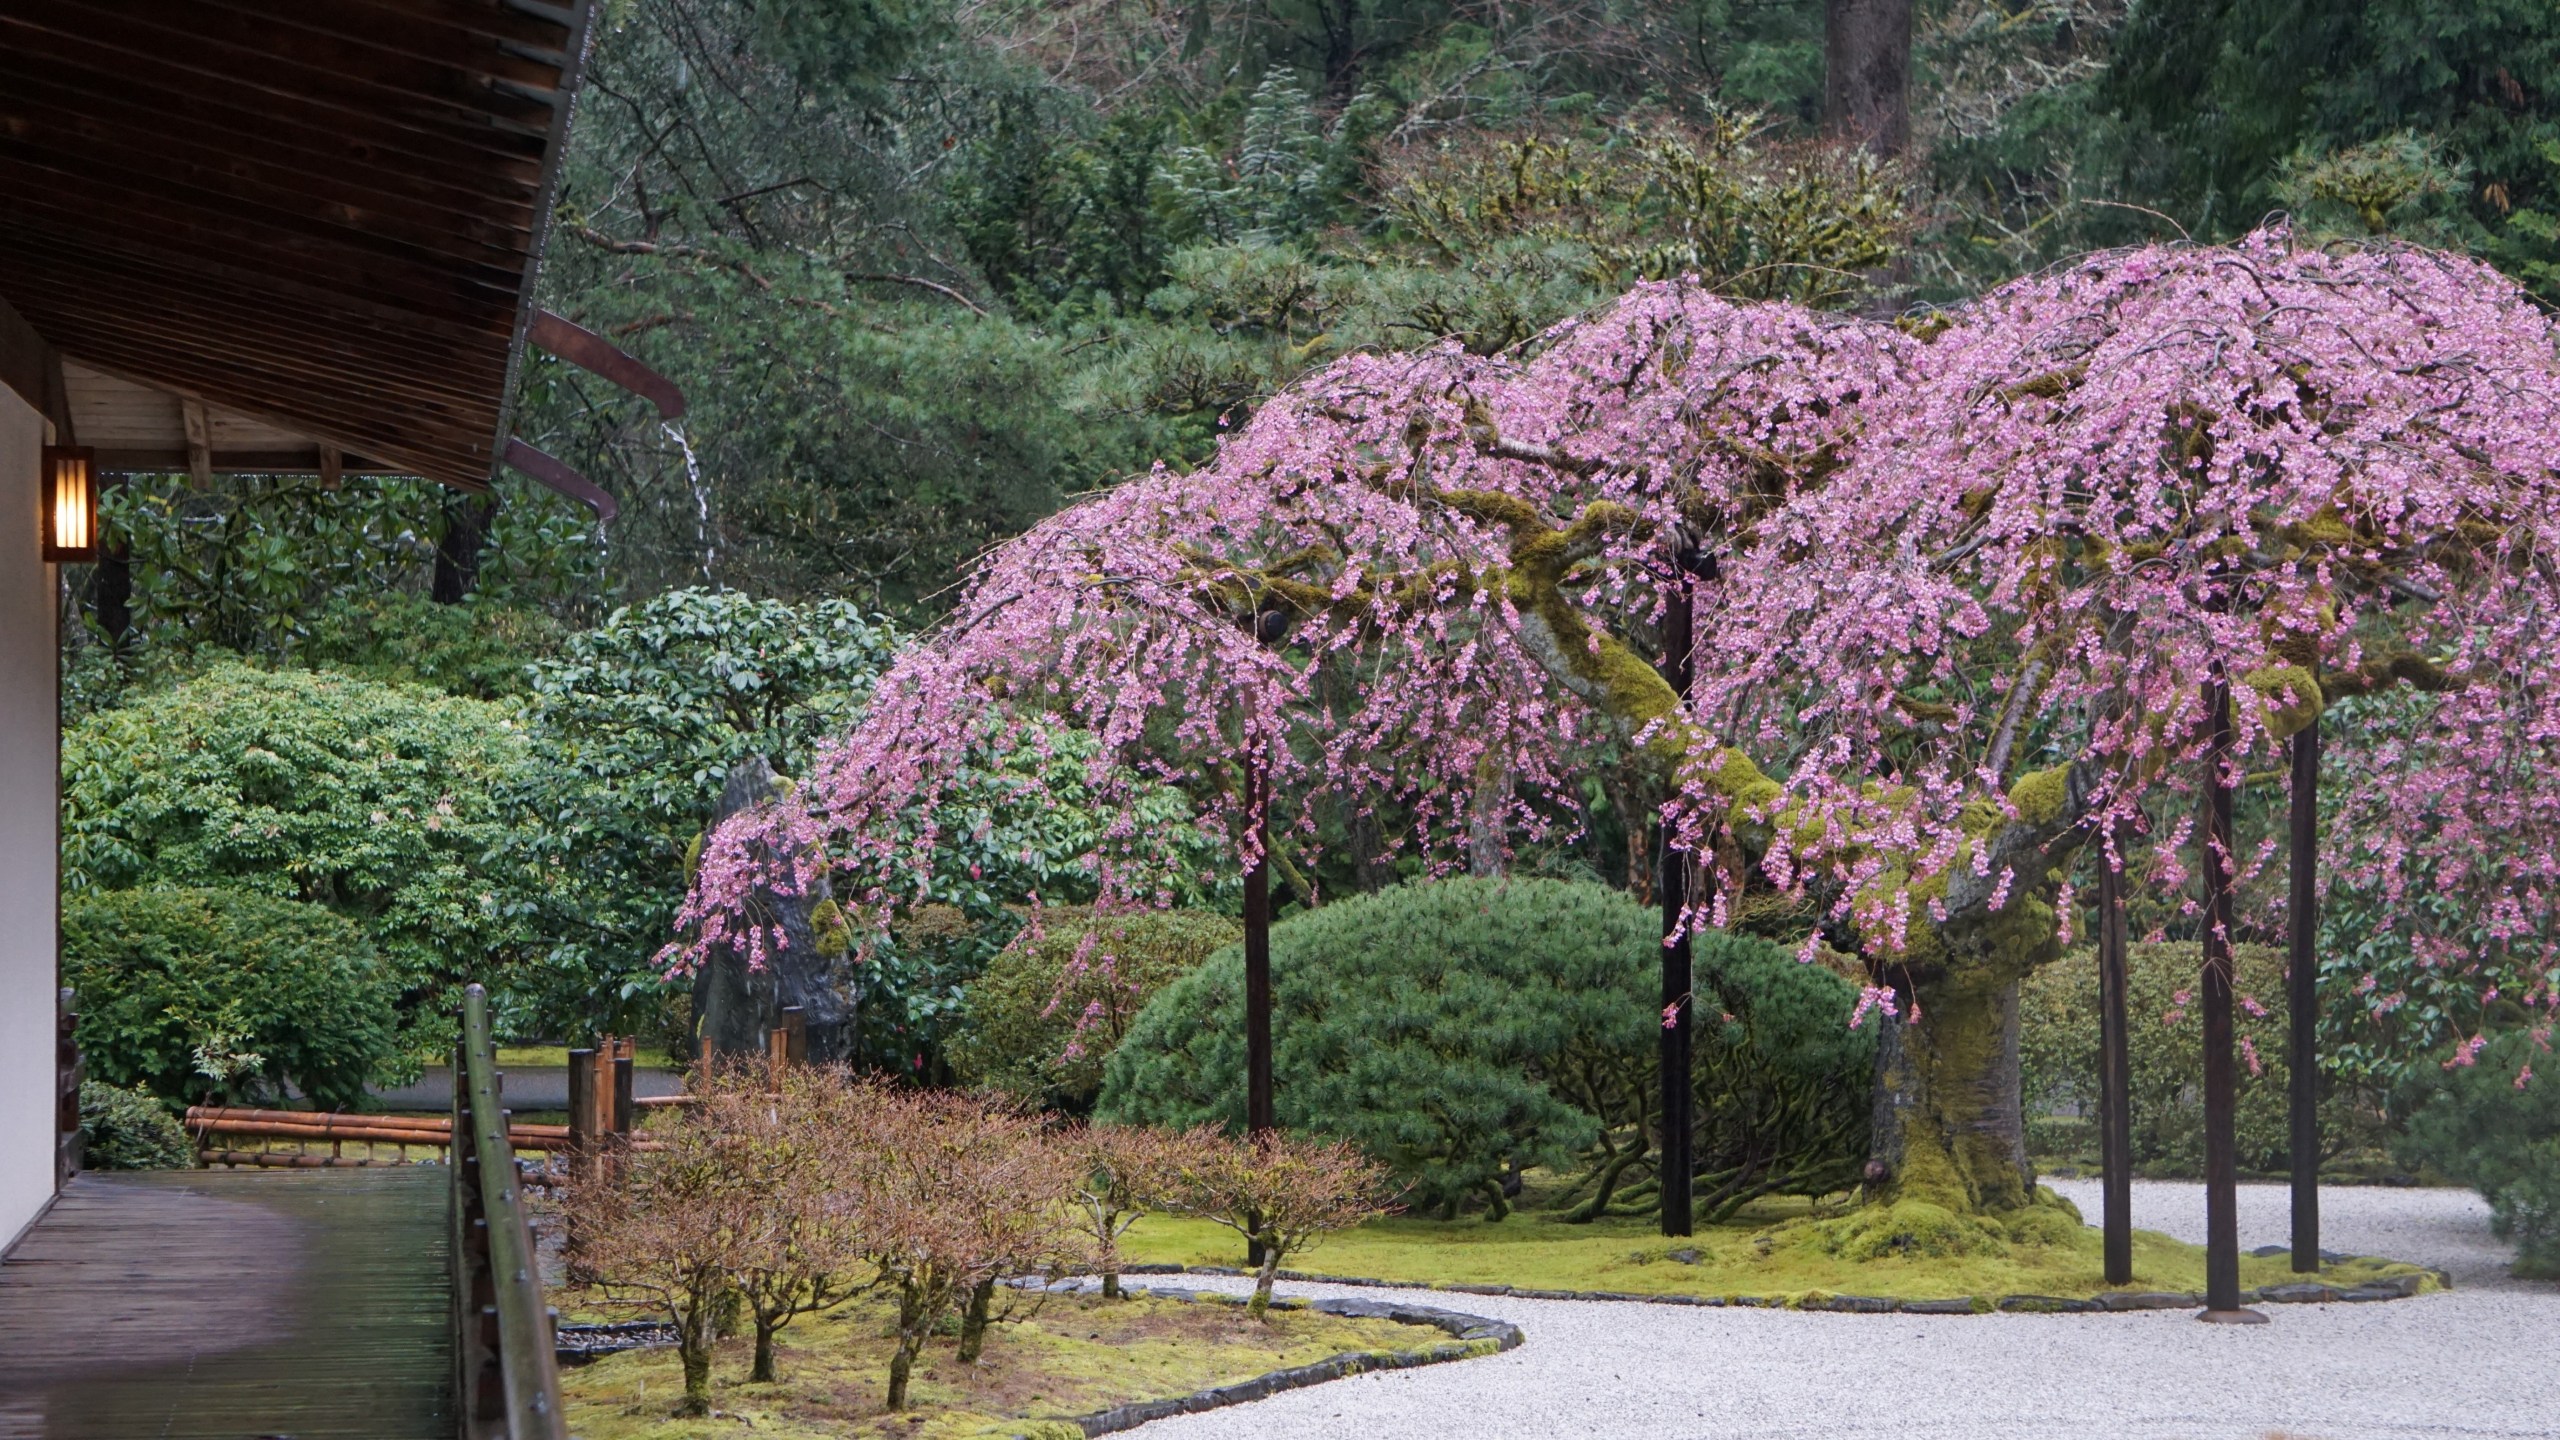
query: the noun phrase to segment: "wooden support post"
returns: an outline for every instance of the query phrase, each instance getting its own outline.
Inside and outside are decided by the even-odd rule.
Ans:
[[[2203,1086],[2207,1229],[2205,1320],[2214,1323],[2265,1323],[2267,1316],[2240,1304],[2236,1201],[2236,1077],[2234,1039],[2234,978],[2230,931],[2233,921],[2233,789],[2228,771],[2233,739],[2228,680],[2218,672],[2205,688],[2210,738],[2205,764],[2203,955],[2198,996],[2203,1028]]]
[[[1660,884],[1663,944],[1661,966],[1662,1011],[1658,1037],[1659,1111],[1660,1115],[1659,1228],[1663,1236],[1689,1236],[1693,1230],[1693,973],[1688,886],[1693,859],[1678,847],[1668,826],[1663,831]],[[1684,703],[1691,692],[1693,612],[1689,581],[1697,559],[1694,548],[1684,546],[1672,555],[1672,573],[1664,599],[1662,636],[1665,677]]]
[[[634,1098],[635,1059],[626,1047],[623,1052],[615,1056],[612,1063],[611,1116],[611,1129],[616,1136],[627,1137],[633,1128],[635,1111]]]
[[[568,1164],[572,1180],[585,1182],[594,1179],[594,1158],[599,1138],[595,1122],[597,1113],[595,1086],[594,1050],[581,1048],[568,1051]]]
[[[2320,1074],[2318,1040],[2317,958],[2315,951],[2318,796],[2321,738],[2317,717],[2292,738],[2289,822],[2289,1077],[2292,1271],[2307,1275],[2320,1269],[2319,1216],[2319,1122]]]
[[[2099,1117],[2102,1161],[2102,1245],[2105,1282],[2111,1286],[2129,1285],[2133,1280],[2130,1214],[2130,1071],[2127,1008],[2128,983],[2120,840],[2116,856],[2100,851],[2097,926],[2101,1033]]]
[[[782,1011],[783,1024],[782,1028],[786,1041],[784,1060],[787,1065],[798,1066],[807,1064],[807,1023],[804,1007],[787,1005]]]
[[[767,1031],[766,1050],[767,1084],[769,1089],[779,1090],[783,1082],[783,1072],[786,1067],[789,1041],[788,1031],[784,1027],[776,1026]]]
[[[181,397],[181,413],[191,487],[199,491],[210,489],[212,481],[209,415],[202,401],[192,396]]]
[[[1257,762],[1248,768],[1246,798],[1256,852],[1244,875],[1244,945],[1247,1048],[1247,1132],[1257,1136],[1276,1130],[1276,1099],[1273,1066],[1272,1018],[1273,998],[1270,958],[1271,914],[1268,865],[1267,778]]]

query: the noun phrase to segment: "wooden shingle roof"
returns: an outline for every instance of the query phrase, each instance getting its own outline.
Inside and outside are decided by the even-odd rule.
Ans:
[[[505,451],[506,408],[587,24],[587,0],[567,6],[512,0],[0,0],[0,295],[59,353],[99,372],[197,397],[207,404],[451,486],[481,487]]]

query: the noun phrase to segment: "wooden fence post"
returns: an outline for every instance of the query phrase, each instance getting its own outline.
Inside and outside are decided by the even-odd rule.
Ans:
[[[568,1051],[567,1088],[569,1139],[568,1169],[573,1180],[584,1182],[594,1179],[594,1157],[599,1139],[596,1123],[594,1049],[579,1048]]]

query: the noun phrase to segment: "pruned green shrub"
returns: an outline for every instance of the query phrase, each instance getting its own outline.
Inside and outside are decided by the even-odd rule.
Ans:
[[[79,1101],[84,1143],[83,1167],[92,1170],[158,1170],[191,1168],[196,1154],[182,1125],[164,1104],[144,1090],[91,1080],[81,1083]]]
[[[2547,1032],[2516,1030],[2497,1037],[2478,1050],[2463,1050],[2431,1088],[2437,1092],[2414,1110],[2397,1151],[2408,1162],[2427,1166],[2479,1191],[2492,1207],[2492,1229],[2517,1245],[2513,1273],[2522,1278],[2560,1279],[2560,1060],[2553,1056]]]
[[[1079,1113],[1089,1111],[1101,1087],[1105,1063],[1153,995],[1243,934],[1236,920],[1212,912],[1191,910],[1097,914],[1088,906],[1045,909],[966,987],[967,1023],[948,1048],[954,1068],[966,1083],[989,1086],[1037,1104]]]
[[[1409,1205],[1447,1215],[1474,1201],[1500,1219],[1521,1170],[1542,1166],[1583,1175],[1565,1196],[1584,1217],[1639,1197],[1650,1168],[1659,1007],[1659,917],[1618,890],[1543,879],[1460,879],[1404,886],[1335,903],[1273,930],[1275,1080],[1281,1125],[1350,1140],[1390,1170]],[[1712,935],[1699,940],[1699,1170],[1716,1207],[1732,1197],[1847,1184],[1864,1154],[1872,1033],[1846,1029],[1855,987],[1760,940]],[[1238,1131],[1244,1123],[1242,949],[1232,946],[1156,995],[1107,1065],[1098,1114],[1108,1120],[1183,1128],[1204,1123]]]
[[[2202,1173],[2202,1021],[2195,1009],[2202,949],[2195,941],[2127,946],[2132,1153],[2133,1164],[2155,1174],[2188,1176]],[[2098,1114],[2100,1025],[2095,951],[2077,948],[2028,978],[2021,990],[2021,1057],[2024,1101],[2030,1118],[2065,1109],[2089,1118]],[[2235,1044],[2237,1048],[2237,1151],[2241,1167],[2262,1171],[2285,1170],[2290,1149],[2285,955],[2271,946],[2235,946]],[[2333,1085],[2320,1106],[2323,1158],[2379,1143],[2385,1128],[2378,1107],[2358,1092]]]
[[[355,923],[319,906],[228,890],[172,888],[98,893],[70,898],[63,909],[62,978],[78,995],[77,1039],[92,1075],[110,1084],[136,1087],[174,1103],[273,1101],[290,1085],[323,1109],[355,1104],[369,1081],[394,1075],[402,1063],[397,1037],[397,986]]]

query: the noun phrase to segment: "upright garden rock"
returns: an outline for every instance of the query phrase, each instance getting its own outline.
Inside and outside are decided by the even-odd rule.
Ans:
[[[845,1058],[851,1051],[859,994],[847,923],[823,870],[803,893],[783,894],[761,883],[752,896],[758,919],[785,939],[756,963],[739,946],[719,945],[696,970],[694,996],[695,1032],[723,1055],[764,1053],[769,1032],[781,1024],[785,1007],[799,1006],[806,1020],[808,1059],[821,1063]],[[713,825],[780,797],[787,782],[776,776],[764,756],[750,756],[731,768]],[[764,856],[764,874],[794,874],[799,856],[776,853]]]

